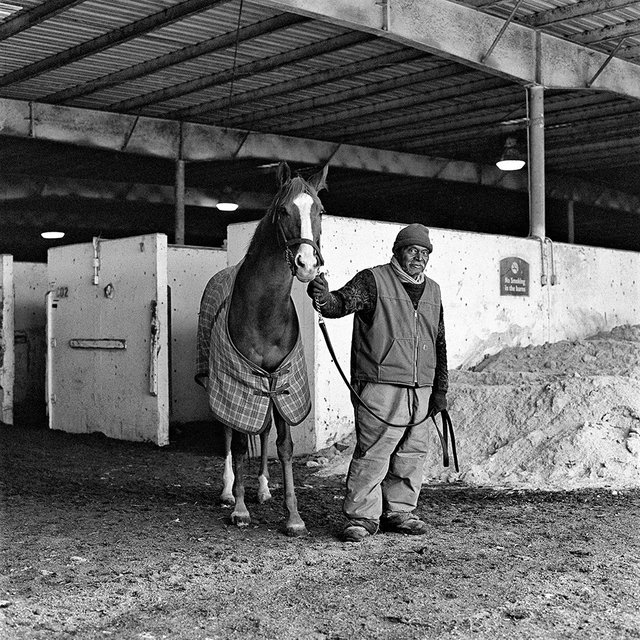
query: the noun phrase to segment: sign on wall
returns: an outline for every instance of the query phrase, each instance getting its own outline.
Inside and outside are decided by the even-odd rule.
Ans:
[[[500,295],[517,296],[529,296],[529,263],[522,259],[517,257],[508,257],[500,260]]]

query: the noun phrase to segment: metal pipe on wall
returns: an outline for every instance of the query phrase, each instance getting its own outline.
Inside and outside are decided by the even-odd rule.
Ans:
[[[180,159],[176,161],[175,182],[175,216],[174,239],[174,243],[180,245],[184,245],[185,241],[185,161]]]
[[[529,198],[530,236],[541,238],[546,237],[545,218],[545,160],[544,137],[544,88],[538,85],[527,87],[529,116],[528,133],[529,142],[528,146],[529,186]]]

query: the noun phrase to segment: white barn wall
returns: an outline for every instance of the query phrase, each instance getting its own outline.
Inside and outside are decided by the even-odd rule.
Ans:
[[[430,229],[434,250],[427,273],[442,286],[450,368],[469,366],[507,346],[522,346],[566,339],[578,339],[621,324],[640,322],[640,255],[636,253],[562,244],[553,245],[553,265],[557,283],[552,285],[551,243],[546,244],[544,262],[547,284],[541,285],[542,251],[538,240],[462,232],[434,228]],[[228,251],[174,246],[169,248],[167,280],[172,292],[172,372],[173,386],[171,420],[183,421],[208,419],[210,415],[206,401],[193,381],[197,311],[203,289],[212,273],[243,259],[257,222],[231,224],[228,230]],[[345,436],[354,428],[349,393],[331,361],[304,285],[294,280],[293,297],[299,314],[314,406],[310,417],[292,430],[297,453],[309,453],[328,446]],[[327,276],[332,290],[340,287],[360,269],[389,261],[392,243],[402,224],[326,216],[323,222],[322,249],[328,271]],[[17,263],[16,276],[17,299],[16,326],[37,326],[45,310],[40,300],[48,284],[39,271],[47,267]],[[499,296],[499,261],[508,256],[519,256],[530,264],[530,293],[529,297]],[[348,376],[352,321],[351,317],[326,322],[341,365]]]
[[[541,280],[543,266],[541,244],[538,240],[430,228],[430,234],[434,248],[426,273],[441,285],[446,327],[449,369],[468,367],[508,346],[523,346],[567,339],[579,339],[621,324],[640,322],[640,254],[629,252],[547,242],[544,255],[545,286]],[[390,259],[393,240],[404,224],[327,217],[323,220],[322,249],[328,271],[327,278],[332,290],[343,286],[358,270],[386,262]],[[352,409],[347,389],[335,369],[316,323],[305,325],[304,341],[315,345],[313,362],[316,384],[314,399],[316,449],[321,449],[346,436],[353,428]],[[530,270],[530,296],[501,296],[499,286],[499,264],[501,259],[514,256],[527,260]],[[337,356],[348,377],[352,318],[326,321]],[[551,284],[552,266],[551,249],[556,285]]]
[[[171,293],[171,390],[170,421],[180,423],[203,420],[210,420],[212,416],[210,411],[206,392],[194,382],[196,355],[196,334],[200,301],[206,284],[213,275],[227,266],[227,252],[221,249],[175,246],[169,245],[168,250],[168,281]]]
[[[640,320],[640,253],[574,245],[559,244],[554,247],[557,284],[548,288],[550,324],[548,341],[553,342],[564,339],[578,339],[624,324],[638,324]]]

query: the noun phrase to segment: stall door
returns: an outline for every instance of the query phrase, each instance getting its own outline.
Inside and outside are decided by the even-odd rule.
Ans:
[[[13,259],[11,255],[0,255],[0,421],[6,424],[13,424],[13,399],[15,367],[14,362],[14,304],[13,281]]]
[[[47,296],[47,403],[50,428],[76,433],[100,432],[112,438],[168,444],[169,402],[168,365],[167,240],[163,233],[115,240],[96,239],[91,243],[59,247],[49,250],[48,259],[49,292]]]

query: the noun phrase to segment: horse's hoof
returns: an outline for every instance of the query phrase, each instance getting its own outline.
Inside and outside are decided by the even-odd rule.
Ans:
[[[299,537],[303,536],[308,535],[308,532],[305,525],[304,524],[300,525],[290,525],[286,527],[286,535],[289,537]]]
[[[224,494],[220,496],[220,501],[221,505],[226,506],[235,506],[235,498],[231,495],[224,495]]]
[[[250,515],[246,514],[240,514],[232,513],[230,518],[232,523],[233,524],[240,528],[249,526],[251,520]]]
[[[262,504],[272,499],[272,494],[268,491],[264,492],[258,492],[257,498],[258,502],[258,503]]]

